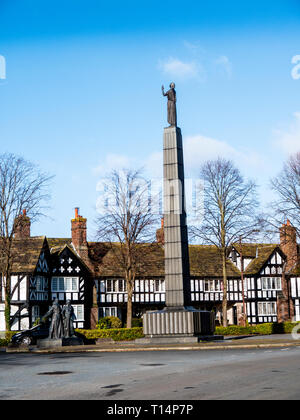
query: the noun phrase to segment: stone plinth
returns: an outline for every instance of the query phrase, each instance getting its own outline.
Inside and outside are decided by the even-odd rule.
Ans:
[[[143,316],[144,333],[147,338],[159,338],[164,339],[165,342],[174,341],[173,338],[180,338],[180,342],[198,342],[199,337],[210,336],[214,334],[215,328],[215,319],[214,314],[206,311],[199,311],[192,308],[188,308],[181,310],[171,310],[167,308],[161,311],[148,312]]]
[[[60,347],[65,346],[77,346],[82,345],[84,344],[82,340],[80,338],[76,337],[69,337],[71,338],[51,339],[47,339],[37,340],[37,347],[40,348],[47,349]]]

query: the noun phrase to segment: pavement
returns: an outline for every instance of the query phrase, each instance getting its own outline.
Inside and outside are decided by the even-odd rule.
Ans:
[[[38,349],[37,346],[31,346],[28,348],[4,348],[0,349],[2,352],[13,353],[27,353],[40,354],[65,353],[118,352],[139,352],[162,351],[186,351],[221,350],[256,349],[267,349],[287,347],[296,347],[300,346],[300,339],[296,340],[289,334],[281,334],[279,335],[256,336],[232,337],[225,337],[225,340],[185,344],[141,344],[134,342],[104,342],[100,344],[79,346],[63,347],[48,349]]]

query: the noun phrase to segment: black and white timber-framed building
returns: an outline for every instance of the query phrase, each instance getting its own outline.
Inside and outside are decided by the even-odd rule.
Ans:
[[[71,220],[72,228],[71,238],[30,237],[30,231],[20,232],[14,242],[14,254],[11,281],[12,292],[11,309],[11,318],[12,330],[22,330],[32,327],[35,321],[46,313],[55,297],[63,305],[69,298],[75,310],[77,328],[93,328],[100,317],[107,316],[118,316],[125,324],[126,318],[127,290],[122,271],[114,259],[113,253],[107,244],[98,242],[88,242],[86,235],[86,219],[80,216],[76,210],[75,218]],[[289,222],[280,228],[280,244],[233,244],[228,251],[227,267],[228,281],[228,320],[230,324],[238,324],[242,315],[243,297],[246,304],[248,323],[255,324],[288,320],[300,321],[300,262],[295,230]],[[222,266],[222,259],[217,247],[202,245],[190,245],[191,303],[195,308],[215,311],[217,321],[221,322],[223,293]],[[140,317],[148,310],[165,308],[164,259],[163,232],[159,232],[157,244],[145,245],[144,260],[136,276],[133,300],[133,317]],[[0,331],[5,330],[4,305],[4,290],[1,284],[0,291]],[[241,282],[243,268],[244,288]]]

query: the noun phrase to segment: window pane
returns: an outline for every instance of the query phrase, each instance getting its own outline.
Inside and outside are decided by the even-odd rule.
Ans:
[[[76,278],[72,278],[72,291],[78,291],[78,279]]]
[[[281,290],[282,286],[281,288],[281,279],[279,278],[277,278],[277,289],[280,290]]]
[[[84,319],[83,312],[83,305],[78,305],[77,308],[77,314],[76,319],[78,320],[82,320]]]
[[[58,279],[56,278],[52,278],[52,291],[57,291],[58,287]]]
[[[65,283],[64,281],[65,285],[65,291],[71,291],[71,279],[69,278],[65,278]]]
[[[116,292],[117,290],[118,285],[117,282],[118,284],[117,280],[113,280],[113,292]]]
[[[107,290],[107,292],[111,292],[112,290],[112,281],[111,280],[107,280],[106,284],[107,288],[106,286]]]
[[[60,291],[64,291],[64,278],[59,278],[59,289]]]

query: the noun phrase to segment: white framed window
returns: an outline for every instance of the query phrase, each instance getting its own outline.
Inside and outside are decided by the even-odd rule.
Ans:
[[[74,310],[75,320],[76,321],[84,321],[84,305],[74,305],[72,304]]]
[[[204,291],[207,292],[218,292],[222,291],[222,281],[217,279],[218,280],[204,280]]]
[[[118,317],[118,308],[116,307],[101,307],[103,308],[99,308],[99,318],[110,316]]]
[[[39,317],[40,319],[40,307],[38,306],[33,306],[32,309],[32,323],[34,323]]]
[[[79,292],[79,278],[77,277],[53,277],[51,281],[51,291],[54,292]]]
[[[36,291],[42,292],[45,291],[46,287],[46,281],[45,277],[41,276],[37,276],[36,279]]]
[[[262,290],[272,290],[276,291],[278,290],[282,290],[282,286],[281,279],[280,277],[263,277],[262,280]]]
[[[277,306],[276,302],[258,302],[258,315],[261,316],[277,315]]]
[[[159,293],[159,292],[163,292],[165,291],[165,287],[164,280],[158,279],[152,279],[150,280],[149,281],[149,288],[150,292]]]
[[[126,289],[127,289],[126,285],[126,281],[123,279],[107,279],[106,282],[106,292],[109,293],[117,293],[115,292],[122,293],[126,293]]]

